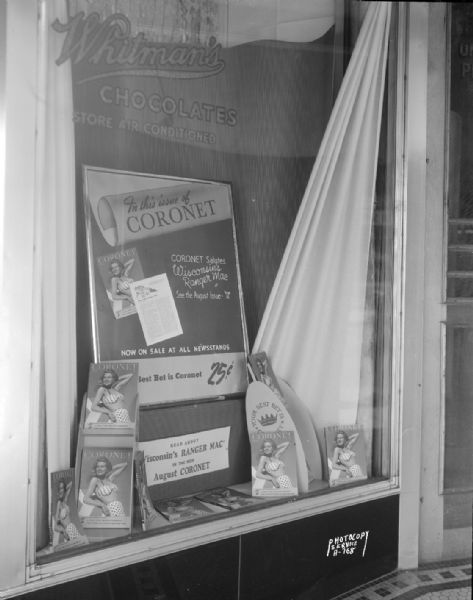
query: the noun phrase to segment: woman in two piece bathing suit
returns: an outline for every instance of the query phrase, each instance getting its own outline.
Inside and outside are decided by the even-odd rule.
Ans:
[[[130,380],[133,375],[132,373],[128,373],[119,377],[117,373],[112,369],[106,369],[102,375],[101,382],[91,406],[91,410],[105,414],[111,422],[118,423],[129,423],[131,422],[127,406],[125,401],[125,397],[119,390]]]
[[[124,265],[120,260],[116,259],[110,263],[111,283],[111,295],[113,300],[128,300],[132,305],[134,302],[130,288],[130,284],[135,280],[129,277],[129,273],[134,263],[134,259],[130,259]]]
[[[356,461],[356,454],[352,449],[352,448],[359,436],[359,433],[355,433],[350,436],[344,431],[338,431],[335,437],[335,446],[332,461],[332,467],[333,469],[342,471],[343,477],[350,478],[361,477],[364,475],[360,466]]]
[[[259,357],[254,361],[259,372],[255,374],[258,380],[267,385],[281,400],[282,398],[281,392],[276,384],[275,376],[269,372],[269,367],[267,359],[263,359]]]
[[[126,515],[122,502],[118,499],[118,487],[114,481],[128,466],[126,462],[116,464],[114,467],[106,457],[98,457],[94,467],[94,472],[84,497],[83,503],[99,507],[105,516],[116,517],[125,517]]]
[[[75,524],[70,520],[70,509],[68,502],[69,497],[72,487],[72,481],[66,484],[65,480],[61,479],[58,483],[57,494],[57,504],[56,508],[54,530],[63,535],[65,541],[71,541],[79,538],[80,534]]]
[[[279,458],[289,446],[289,442],[285,442],[278,445],[271,438],[263,442],[261,449],[261,456],[256,473],[256,478],[264,479],[271,482],[275,488],[292,488],[293,486],[289,476],[285,473],[284,464]]]

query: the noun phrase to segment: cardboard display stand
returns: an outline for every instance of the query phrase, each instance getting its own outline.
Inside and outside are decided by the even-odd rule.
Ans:
[[[139,440],[139,447],[143,452],[149,492],[153,502],[162,499],[186,495],[220,486],[226,486],[249,481],[251,477],[250,464],[250,450],[246,423],[244,398],[220,398],[220,399],[174,404],[148,409],[141,409]]]
[[[95,542],[131,534],[133,511],[133,472],[138,422],[138,406],[136,394],[136,387],[139,376],[136,364],[107,362],[90,365],[88,389],[84,397],[81,415],[76,456],[75,481],[78,504],[78,516],[89,541]]]

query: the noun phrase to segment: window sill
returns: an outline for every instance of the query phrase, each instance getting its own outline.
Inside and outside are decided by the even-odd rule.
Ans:
[[[364,483],[337,489],[329,488],[326,482],[313,482],[311,491],[296,498],[272,499],[264,502],[262,507],[251,506],[235,511],[220,513],[194,521],[193,524],[170,524],[148,532],[137,532],[129,536],[76,549],[67,554],[51,554],[38,557],[36,564],[29,567],[27,574],[27,583],[22,592],[29,591],[50,585],[63,583],[75,578],[91,575],[210,543],[280,525],[367,501],[398,493],[399,489],[397,478],[387,479],[369,479]]]

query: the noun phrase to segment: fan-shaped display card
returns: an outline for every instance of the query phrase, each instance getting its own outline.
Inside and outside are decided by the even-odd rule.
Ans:
[[[322,461],[320,449],[315,430],[313,425],[311,416],[306,406],[301,400],[288,383],[278,377],[277,379],[283,398],[284,405],[293,420],[300,438],[304,452],[309,472],[309,481],[322,479]]]
[[[297,471],[298,487],[301,492],[308,492],[308,473],[305,454],[300,437],[293,420],[280,398],[263,383],[255,381],[248,386],[246,397],[246,411],[247,423],[250,440],[252,439],[252,434],[261,433],[273,434],[278,431],[293,432],[296,450],[297,462]]]

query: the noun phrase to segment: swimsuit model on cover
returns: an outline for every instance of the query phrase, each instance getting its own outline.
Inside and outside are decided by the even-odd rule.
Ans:
[[[255,365],[257,369],[257,373],[255,373],[256,378],[270,388],[278,397],[282,399],[282,395],[276,381],[275,376],[269,364],[267,357],[262,357],[257,355],[255,358]]]
[[[332,469],[342,471],[343,476],[347,478],[363,477],[364,475],[362,469],[356,460],[356,454],[352,449],[352,448],[359,436],[359,433],[355,433],[350,436],[344,431],[341,430],[336,433],[335,440],[335,445],[332,463]]]
[[[119,390],[130,380],[133,375],[132,373],[128,373],[119,377],[117,373],[112,369],[108,369],[103,372],[100,385],[92,402],[91,411],[100,412],[107,415],[109,421],[116,423],[129,423],[131,422],[124,395]]]
[[[134,259],[129,259],[124,265],[120,260],[116,259],[110,263],[111,283],[111,295],[113,300],[128,300],[131,304],[135,304],[130,289],[130,285],[134,280],[129,277],[129,273],[134,263]]]
[[[72,481],[66,484],[65,480],[61,479],[58,483],[57,494],[57,502],[55,515],[54,530],[63,535],[65,541],[70,541],[75,540],[81,537],[76,525],[70,520],[70,509],[68,502],[69,497],[72,487]]]
[[[275,488],[289,488],[293,487],[292,483],[289,477],[285,472],[284,463],[279,458],[289,446],[289,442],[285,442],[278,445],[273,440],[269,439],[264,441],[261,447],[261,456],[256,473],[256,477],[260,479],[264,479],[271,482]]]
[[[113,466],[107,457],[98,457],[95,463],[94,470],[94,474],[91,479],[83,500],[84,504],[88,504],[100,508],[104,516],[117,517],[126,517],[125,511],[123,505],[118,496],[118,487],[114,481],[127,467],[127,463],[119,463]]]

